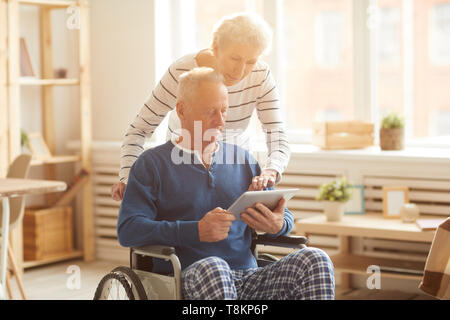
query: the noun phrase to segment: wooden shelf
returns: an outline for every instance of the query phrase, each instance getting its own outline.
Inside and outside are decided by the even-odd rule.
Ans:
[[[65,163],[76,162],[80,161],[80,156],[76,155],[62,155],[60,156],[53,156],[48,158],[42,159],[33,159],[31,163],[32,166],[37,166],[45,164],[50,164]]]
[[[91,118],[90,58],[89,5],[89,0],[16,0],[14,1],[0,1],[0,52],[5,51],[8,55],[0,55],[0,77],[7,79],[0,84],[0,111],[9,115],[5,123],[7,140],[0,144],[0,163],[0,169],[3,169],[10,159],[14,159],[21,151],[20,137],[21,121],[21,92],[25,86],[35,86],[41,93],[42,128],[41,132],[45,142],[50,150],[54,150],[59,137],[55,123],[56,118],[55,111],[54,91],[56,86],[78,86],[78,99],[75,99],[80,117],[80,134],[81,142],[80,155],[60,155],[32,160],[32,166],[78,162],[83,169],[90,172],[92,167],[91,156],[92,127]],[[63,9],[76,6],[80,24],[75,35],[78,43],[78,55],[71,60],[77,64],[78,71],[75,78],[55,78],[53,65],[52,14],[53,9]],[[74,226],[75,237],[80,239],[80,250],[43,261],[29,261],[23,264],[23,230],[18,230],[13,233],[11,242],[19,269],[26,267],[36,266],[72,258],[82,257],[86,261],[92,261],[95,257],[94,228],[92,210],[92,185],[90,178],[78,192],[84,198],[79,209],[80,219]],[[37,14],[39,18],[37,42],[40,48],[40,55],[35,57],[40,60],[40,77],[20,77],[20,26],[21,20],[20,9],[21,5],[33,5],[39,8]],[[42,173],[46,180],[57,180],[57,165],[45,166]],[[47,204],[54,203],[57,195],[49,193],[46,197]],[[66,21],[58,21],[58,28],[66,28]],[[7,100],[2,99],[5,92],[9,95]]]
[[[382,215],[374,212],[368,212],[363,215],[344,215],[341,221],[335,222],[331,222],[327,221],[325,215],[323,214],[300,220],[296,223],[296,230],[301,234],[309,233],[326,234],[342,236],[369,237],[395,240],[414,241],[431,243],[434,237],[434,231],[423,231],[414,223],[405,223],[400,219],[384,219]],[[440,218],[439,216],[425,215],[421,215],[420,218]]]
[[[77,6],[78,2],[76,1],[62,0],[21,0],[17,1],[21,4],[28,5],[46,6],[50,7],[59,8],[64,8],[72,6]]]
[[[74,250],[73,252],[56,255],[53,256],[43,260],[31,261],[24,261],[23,266],[24,269],[35,267],[52,263],[68,260],[76,258],[82,258],[84,253],[80,250]]]
[[[408,261],[396,259],[391,259],[349,254],[338,254],[330,257],[334,265],[336,271],[351,273],[356,274],[371,275],[367,272],[367,268],[372,265],[380,266],[381,276],[385,277],[403,279],[421,280],[423,271],[425,266],[425,262],[412,261]],[[399,271],[393,272],[394,268]]]
[[[79,79],[41,79],[30,77],[21,77],[19,80],[20,85],[24,85],[45,86],[70,86],[79,85]]]

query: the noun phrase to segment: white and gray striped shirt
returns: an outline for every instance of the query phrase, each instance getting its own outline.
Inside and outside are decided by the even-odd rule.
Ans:
[[[278,90],[267,63],[258,60],[251,72],[242,80],[238,84],[227,87],[228,91],[229,105],[226,122],[223,132],[223,141],[230,143],[234,143],[248,149],[249,141],[247,128],[255,108],[266,137],[268,152],[265,168],[276,170],[279,174],[278,182],[289,161],[290,155],[290,149],[284,128],[284,124],[282,120]],[[175,110],[176,104],[176,94],[178,82],[180,75],[198,66],[195,59],[196,54],[189,54],[175,61],[169,68],[144,104],[134,120],[127,129],[121,150],[121,156],[119,177],[122,182],[127,182],[130,169],[134,162],[144,150],[143,146],[146,138],[150,138],[157,127],[163,120],[169,111]],[[167,139],[170,139],[171,135],[176,134],[181,127],[180,121],[175,111],[170,113]]]

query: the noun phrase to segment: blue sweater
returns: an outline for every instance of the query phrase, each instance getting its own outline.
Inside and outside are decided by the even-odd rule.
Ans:
[[[200,242],[198,232],[198,221],[208,212],[217,207],[228,208],[243,192],[247,191],[253,176],[260,175],[261,170],[255,159],[245,150],[235,145],[220,143],[219,148],[214,155],[209,171],[192,154],[184,151],[169,141],[164,144],[144,152],[132,166],[120,209],[117,228],[119,241],[122,246],[131,247],[150,245],[163,245],[175,247],[183,269],[196,261],[209,256],[217,256],[226,260],[232,269],[246,269],[258,266],[250,249],[251,239],[251,230],[241,219],[233,222],[227,238],[218,242]],[[154,258],[154,272],[170,273],[172,269],[169,262]],[[281,231],[276,236],[289,233],[293,225],[293,217],[290,211],[285,209],[285,222]]]

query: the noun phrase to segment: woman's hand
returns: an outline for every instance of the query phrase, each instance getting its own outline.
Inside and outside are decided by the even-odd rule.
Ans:
[[[275,182],[278,175],[278,172],[272,169],[267,169],[262,172],[260,176],[257,176],[253,177],[251,185],[249,187],[248,191],[259,191],[264,189],[275,185]]]
[[[122,182],[117,182],[119,183],[114,184],[111,189],[111,196],[114,200],[119,201],[121,201],[122,200],[126,185],[126,184]]]

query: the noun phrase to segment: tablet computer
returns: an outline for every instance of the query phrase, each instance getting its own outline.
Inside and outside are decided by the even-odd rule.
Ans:
[[[236,218],[236,219],[240,220],[240,214],[245,211],[246,207],[253,207],[256,202],[261,203],[267,207],[271,210],[275,209],[278,203],[283,196],[287,202],[289,200],[300,190],[297,188],[292,189],[267,190],[265,191],[248,191],[243,193],[228,209]]]

